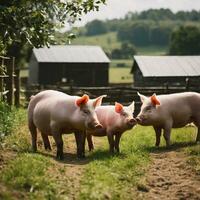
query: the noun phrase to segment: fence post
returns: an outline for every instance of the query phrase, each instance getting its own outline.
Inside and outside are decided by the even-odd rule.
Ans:
[[[0,75],[0,101],[3,100],[3,76]]]
[[[21,69],[17,68],[15,70],[15,75],[16,75],[14,79],[15,91],[14,95],[15,97],[15,106],[18,107],[20,106],[20,84],[21,86],[20,79],[20,70]]]
[[[7,101],[9,105],[13,105],[13,101],[14,85],[14,65],[15,59],[13,56],[12,61],[11,59],[8,65],[7,72],[7,73],[9,77],[8,76],[7,85],[7,91],[8,89],[7,97]]]

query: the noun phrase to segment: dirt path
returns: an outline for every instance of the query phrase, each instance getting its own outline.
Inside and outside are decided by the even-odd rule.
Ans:
[[[152,160],[152,164],[150,166],[146,176],[146,184],[148,192],[139,192],[139,196],[143,199],[148,199],[177,200],[175,199],[184,200],[188,199],[193,200],[200,200],[200,176],[197,176],[190,166],[187,163],[187,156],[183,152],[173,151],[169,151],[167,152],[151,153]]]
[[[53,151],[47,152],[44,150],[41,138],[40,137],[39,144],[39,149],[43,151],[41,152],[53,158],[51,161],[53,164],[53,166],[49,168],[49,174],[50,172],[54,179],[58,181],[60,186],[61,186],[58,196],[68,196],[66,197],[70,200],[74,200],[79,198],[78,197],[80,190],[81,182],[80,182],[83,176],[84,172],[84,170],[87,165],[91,160],[88,157],[89,152],[88,151],[87,142],[86,145],[86,153],[87,155],[85,159],[78,159],[76,155],[76,146],[75,139],[74,135],[65,135],[64,137],[63,135],[64,143],[64,158],[62,161],[58,161],[55,157],[56,153],[56,148],[55,143],[51,137],[51,141]],[[100,146],[102,142],[101,138],[99,138],[95,137],[94,139],[93,137],[94,145],[96,146]]]
[[[47,151],[44,149],[42,140],[40,134],[38,134],[38,140],[37,142],[38,146],[38,150],[37,154],[44,155],[46,157],[50,157],[49,162],[50,160],[51,164],[48,168],[47,174],[50,174],[51,179],[55,181],[55,183],[59,189],[57,190],[58,194],[55,195],[62,197],[63,199],[67,197],[67,199],[71,200],[78,199],[79,191],[80,193],[81,179],[84,174],[84,170],[87,165],[91,161],[88,157],[88,149],[86,143],[86,149],[87,155],[86,159],[78,159],[76,155],[76,146],[75,139],[73,134],[69,135],[63,135],[64,143],[64,159],[61,161],[57,160],[55,156],[56,154],[56,146],[54,140],[50,137],[49,137],[52,147],[52,151]],[[5,168],[9,161],[15,159],[17,155],[17,152],[13,151],[12,148],[6,148],[2,151],[0,148],[0,171]],[[16,195],[16,199],[26,199],[26,194],[20,191],[12,189],[11,190],[2,184],[0,182],[0,193],[9,190],[9,192],[14,198]],[[101,138],[94,138],[94,142],[96,146],[100,146],[102,142]],[[24,137],[27,137],[28,141],[30,140],[29,135],[24,133]],[[0,198],[1,200],[1,193]]]

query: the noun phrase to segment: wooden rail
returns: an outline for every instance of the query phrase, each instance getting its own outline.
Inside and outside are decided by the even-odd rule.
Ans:
[[[20,84],[19,69],[16,69],[15,66],[15,59],[14,57],[12,58],[0,56],[0,99],[1,101],[5,101],[10,105],[20,106]]]
[[[114,87],[116,86],[108,87],[79,87],[67,86],[63,87],[55,86],[40,87],[40,86],[26,88],[28,89],[25,92],[25,96],[27,97],[27,101],[29,101],[31,95],[33,95],[44,89],[53,89],[58,90],[71,95],[79,95],[87,94],[92,98],[94,98],[98,96],[103,94],[107,94],[107,97],[102,101],[106,104],[115,104],[113,103],[117,101],[118,102],[123,103],[123,105],[127,105],[134,100],[135,102],[135,115],[138,114],[140,107],[141,104],[139,96],[138,97],[137,92],[139,92],[145,95],[150,96],[154,93],[159,94],[180,93],[179,92],[191,91],[200,92],[200,88],[190,87],[191,88],[183,87],[134,87],[130,85],[130,86],[123,87],[125,86],[120,86]]]

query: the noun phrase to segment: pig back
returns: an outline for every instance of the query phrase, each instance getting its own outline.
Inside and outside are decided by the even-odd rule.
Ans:
[[[45,132],[50,132],[52,123],[53,123],[61,129],[62,128],[66,128],[64,127],[67,123],[70,128],[70,122],[73,121],[73,115],[76,109],[75,102],[76,97],[67,95],[63,93],[55,91],[44,91],[46,92],[41,92],[41,94],[35,96],[33,100],[35,100],[35,105],[33,109],[33,121],[36,126],[40,131]]]
[[[200,96],[198,93],[190,92],[186,92],[184,93],[179,93],[167,95],[162,95],[158,96],[159,99],[161,103],[161,116],[162,114],[166,121],[167,120],[170,118],[173,120],[173,127],[181,127],[191,122],[193,118],[194,118],[198,115],[200,115]]]

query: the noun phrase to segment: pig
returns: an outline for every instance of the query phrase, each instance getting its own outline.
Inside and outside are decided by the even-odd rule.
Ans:
[[[49,143],[48,135],[53,136],[57,147],[57,159],[63,159],[63,145],[62,134],[64,133],[68,134],[74,132],[77,146],[77,156],[80,158],[84,157],[84,148],[85,134],[84,134],[86,130],[95,130],[102,127],[98,120],[95,112],[95,108],[101,105],[103,97],[105,97],[105,95],[100,96],[95,99],[89,99],[89,95],[83,95],[82,97],[76,96],[71,96],[61,92],[53,90],[47,90],[39,93],[31,97],[28,108],[28,125],[32,138],[32,145],[33,151],[37,151],[37,128],[41,133],[44,144],[45,149],[51,150],[50,141]]]
[[[93,150],[94,148],[92,140],[92,136],[107,136],[109,144],[110,152],[112,155],[116,150],[116,152],[120,152],[119,145],[120,139],[123,133],[127,130],[132,129],[135,124],[136,124],[136,120],[133,116],[134,108],[134,102],[128,106],[124,106],[121,104],[116,102],[115,105],[110,105],[100,106],[95,109],[96,114],[99,121],[102,126],[102,128],[94,130],[95,131],[87,131],[87,139],[88,143],[89,151]]]
[[[179,128],[183,127],[189,123],[193,122],[197,126],[198,130],[196,139],[196,143],[200,141],[200,94],[193,92],[184,92],[182,93],[177,93],[165,95],[157,95],[154,93],[151,97],[147,97],[139,93],[138,94],[140,97],[142,104],[140,112],[136,118],[137,122],[141,125],[146,126],[153,126],[156,134],[156,146],[159,146],[162,130],[164,130],[164,137],[166,142],[166,146],[170,146],[170,136],[172,128]]]

